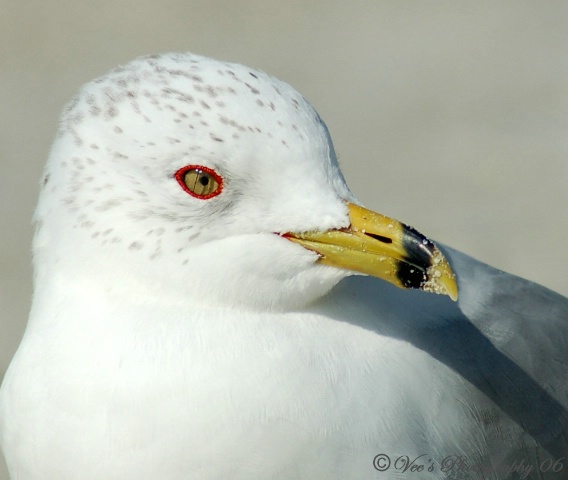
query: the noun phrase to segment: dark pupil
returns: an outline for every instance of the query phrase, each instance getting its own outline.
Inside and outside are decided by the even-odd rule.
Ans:
[[[207,186],[209,182],[209,178],[206,176],[204,175],[200,177],[199,181],[203,186]]]

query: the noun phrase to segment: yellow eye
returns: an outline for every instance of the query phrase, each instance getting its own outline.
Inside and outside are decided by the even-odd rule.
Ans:
[[[222,178],[213,170],[207,167],[194,165],[190,165],[182,168],[176,172],[175,176],[178,182],[185,191],[196,198],[205,199],[211,198],[221,193],[223,184]]]

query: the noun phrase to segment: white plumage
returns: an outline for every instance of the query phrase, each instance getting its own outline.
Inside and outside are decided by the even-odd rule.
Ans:
[[[12,480],[135,480],[291,479],[454,478],[442,471],[444,459],[459,455],[469,467],[455,465],[452,472],[471,479],[560,478],[568,473],[568,460],[561,473],[541,473],[543,460],[557,461],[568,452],[568,300],[542,287],[496,270],[452,250],[444,250],[459,281],[460,298],[457,304],[444,297],[396,288],[377,278],[351,276],[354,272],[319,263],[317,254],[287,239],[286,234],[349,228],[349,202],[356,203],[340,172],[327,129],[311,105],[288,85],[259,71],[190,54],[143,57],[86,85],[66,110],[45,171],[36,217],[34,301],[26,334],[4,380],[0,396],[0,438]],[[174,174],[189,164],[217,171],[223,180],[221,193],[210,199],[195,198],[182,189]],[[399,456],[420,457],[421,472],[402,471]],[[388,455],[393,464],[382,473],[372,464],[378,453]],[[523,461],[534,468],[523,477],[513,467]]]

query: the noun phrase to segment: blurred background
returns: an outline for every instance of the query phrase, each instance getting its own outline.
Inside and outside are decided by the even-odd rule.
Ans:
[[[36,201],[40,174],[56,129],[60,110],[83,83],[142,54],[172,51],[190,51],[259,68],[292,84],[315,105],[330,129],[346,177],[353,191],[367,206],[409,223],[431,237],[502,269],[527,278],[567,295],[568,239],[568,1],[480,0],[473,2],[407,0],[403,2],[384,0],[353,1],[245,0],[78,1],[0,0],[0,204],[2,227],[0,231],[0,379],[22,336],[30,302],[32,279],[30,247],[32,231],[30,220]],[[0,480],[8,478],[0,458]]]

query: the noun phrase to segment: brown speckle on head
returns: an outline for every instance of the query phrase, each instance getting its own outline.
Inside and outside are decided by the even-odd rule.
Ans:
[[[174,97],[176,100],[187,103],[194,103],[195,99],[190,95],[177,89],[171,88],[172,87],[167,87],[162,89],[162,97]]]
[[[90,221],[84,221],[80,223],[80,228],[92,228],[94,226],[94,222]]]
[[[138,102],[134,100],[133,99],[130,103],[130,105],[135,113],[140,115],[142,113]]]
[[[258,89],[245,82],[245,84],[253,94],[257,95],[261,92]]]
[[[214,87],[213,87],[210,85],[208,85],[205,89],[205,90],[209,97],[214,98],[218,96],[218,94]]]
[[[137,241],[133,241],[129,246],[128,249],[132,251],[141,250],[143,247],[143,243]]]

